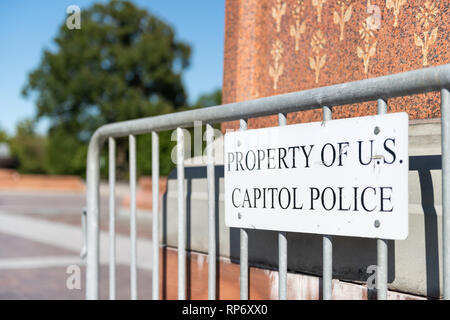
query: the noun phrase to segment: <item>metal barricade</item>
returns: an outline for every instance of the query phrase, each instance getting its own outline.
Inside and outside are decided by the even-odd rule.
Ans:
[[[318,88],[236,103],[110,124],[103,126],[96,131],[90,141],[87,162],[87,258],[86,299],[99,299],[99,184],[100,180],[99,163],[100,152],[105,140],[109,143],[110,229],[110,299],[115,299],[115,235],[114,231],[115,219],[114,195],[115,179],[115,138],[129,136],[131,213],[130,217],[131,251],[130,273],[131,277],[131,299],[137,299],[136,204],[136,144],[135,135],[152,133],[153,211],[153,244],[152,289],[153,299],[159,299],[159,221],[158,216],[159,186],[159,148],[158,131],[177,129],[178,228],[178,299],[186,299],[186,213],[184,197],[184,137],[182,128],[194,126],[194,121],[206,122],[207,149],[208,225],[208,299],[216,299],[216,272],[215,193],[219,191],[214,189],[213,131],[212,124],[227,121],[240,120],[240,130],[247,130],[247,118],[279,114],[279,126],[286,125],[286,113],[322,108],[324,121],[332,120],[332,107],[377,100],[378,114],[387,113],[387,99],[435,91],[440,91],[441,96],[442,164],[442,226],[444,299],[450,299],[450,123],[450,64],[439,66],[353,82]],[[387,240],[377,238],[377,299],[387,299],[387,263],[388,251]],[[323,238],[323,299],[332,299],[332,261],[333,237],[326,234]],[[240,229],[240,299],[248,299],[248,230]],[[285,232],[279,232],[279,299],[286,299],[287,283],[287,240]]]

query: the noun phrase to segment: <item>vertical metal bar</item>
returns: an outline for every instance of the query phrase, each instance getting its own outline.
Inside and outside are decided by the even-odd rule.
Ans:
[[[323,300],[332,300],[332,277],[333,255],[333,237],[329,235],[324,235],[323,238]],[[331,107],[325,106],[321,109],[323,109],[323,121],[327,121],[332,120],[332,111]]]
[[[129,135],[129,154],[130,196],[130,224],[131,252],[130,275],[130,283],[131,299],[136,301],[137,297],[137,256],[136,233],[136,139],[134,135]]]
[[[279,289],[278,296],[279,300],[287,300],[287,232],[278,232],[278,244],[279,278]],[[279,112],[278,117],[279,126],[285,126],[287,122],[286,118],[286,114],[280,113]]]
[[[178,194],[178,300],[186,300],[186,227],[185,204],[184,177],[184,133],[182,128],[177,128],[177,172]]]
[[[387,284],[388,262],[388,244],[387,240],[383,239],[377,239],[377,276],[376,280],[377,288],[377,300],[387,300]],[[387,114],[387,102],[382,99],[377,99],[377,114]]]
[[[80,254],[80,258],[83,260],[86,258],[87,252],[87,210],[88,209],[84,208],[83,209],[81,217],[81,222],[82,234],[83,238],[82,240],[83,242]]]
[[[332,272],[333,260],[332,256],[333,244],[333,237],[329,235],[324,235],[323,238],[323,300],[332,300]]]
[[[157,132],[152,132],[152,212],[152,240],[153,244],[152,275],[152,300],[159,300],[159,137]]]
[[[377,300],[387,300],[387,275],[388,263],[387,259],[388,255],[388,244],[387,240],[383,239],[377,239],[377,276],[376,280],[377,288]]]
[[[386,114],[387,112],[387,102],[383,99],[378,99],[377,102],[377,114]]]
[[[240,300],[248,300],[248,280],[249,282],[248,273],[248,231],[242,228],[240,231]],[[247,119],[240,119],[240,130],[243,131],[247,130]]]
[[[208,198],[208,299],[212,300],[216,299],[216,234],[215,230],[216,226],[215,207],[215,184],[214,151],[214,131],[212,125],[206,123],[207,163],[207,176]]]
[[[116,177],[115,166],[116,144],[114,138],[109,137],[108,141],[109,151],[109,214],[109,279],[109,300],[116,300],[116,250],[115,227],[115,183]]]
[[[99,299],[99,277],[100,273],[99,256],[100,252],[99,241],[99,231],[100,217],[99,212],[100,208],[99,193],[100,171],[100,149],[102,142],[98,135],[94,135],[89,144],[87,160],[86,181],[87,179],[87,195],[86,199],[87,203],[87,241],[86,245],[87,249],[86,270],[86,299],[90,300]]]
[[[444,299],[450,300],[450,195],[449,197],[450,189],[450,93],[448,89],[441,89],[441,130],[442,164],[442,228],[443,240],[443,287]]]

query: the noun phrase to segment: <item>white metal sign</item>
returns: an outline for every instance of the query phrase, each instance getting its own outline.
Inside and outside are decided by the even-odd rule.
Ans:
[[[364,237],[402,240],[408,236],[408,116],[405,112],[390,114],[302,124],[227,133],[225,137],[225,223],[230,227]]]

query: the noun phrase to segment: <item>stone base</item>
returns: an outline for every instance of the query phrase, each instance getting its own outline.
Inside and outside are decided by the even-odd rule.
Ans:
[[[189,252],[187,260],[186,298],[190,300],[199,300],[208,299],[208,268],[207,255],[199,253]],[[271,270],[254,267],[249,267],[249,300],[278,300],[278,272]],[[172,248],[162,248],[160,252],[160,299],[176,300],[178,292],[177,265],[178,265],[177,250]],[[225,258],[220,258],[217,264],[217,269],[216,298],[222,300],[239,299],[239,282],[240,266]],[[287,300],[317,300],[322,299],[322,282],[320,277],[295,273],[288,273]],[[367,288],[366,286],[342,281],[333,280],[333,300],[366,300],[376,299],[376,292]],[[388,300],[422,300],[426,298],[392,291],[388,291]]]

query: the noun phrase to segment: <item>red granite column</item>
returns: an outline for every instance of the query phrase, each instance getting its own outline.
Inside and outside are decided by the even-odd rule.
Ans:
[[[226,6],[226,19],[223,97],[224,103],[251,99],[385,75],[449,63],[448,41],[449,1],[361,0],[357,1],[307,0],[228,0]],[[434,93],[390,100],[390,111],[407,111],[412,119],[423,119],[440,117],[438,94]],[[335,110],[333,117],[338,118],[376,114],[376,102],[347,106]],[[308,111],[288,115],[288,123],[317,121],[321,119],[320,111]],[[253,128],[276,125],[276,117],[267,117],[249,121],[249,126]],[[222,129],[237,128],[236,123],[224,123]]]

